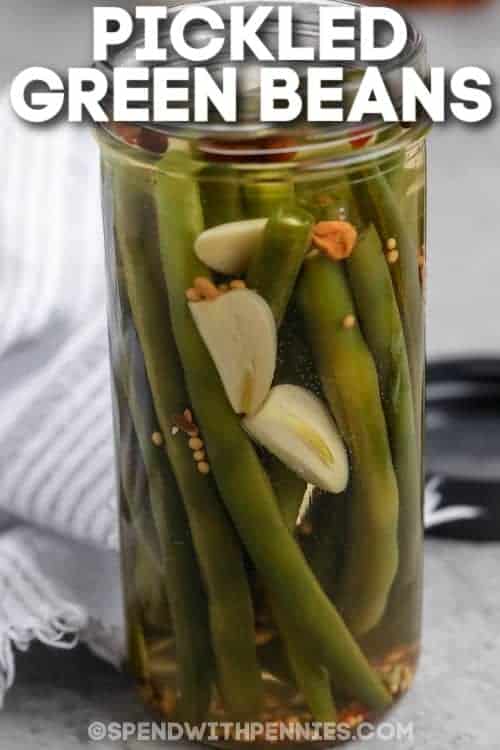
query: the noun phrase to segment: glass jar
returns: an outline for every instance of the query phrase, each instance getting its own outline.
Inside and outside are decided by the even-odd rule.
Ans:
[[[334,725],[354,731],[362,721],[377,719],[410,688],[419,654],[422,574],[422,426],[424,371],[425,197],[425,123],[405,127],[374,122],[363,128],[263,127],[147,129],[113,124],[100,130],[109,293],[110,344],[114,385],[118,473],[121,491],[122,549],[130,664],[147,702],[168,719],[192,723],[219,722],[208,740],[310,740],[312,721],[329,727],[328,742]],[[410,58],[422,61],[421,39],[413,34]],[[236,722],[265,722],[248,737]]]

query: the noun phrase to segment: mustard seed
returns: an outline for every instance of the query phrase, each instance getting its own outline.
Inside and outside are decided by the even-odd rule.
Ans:
[[[194,281],[194,286],[197,291],[200,295],[208,300],[216,299],[219,295],[219,291],[212,281],[205,277],[196,277]]]
[[[210,472],[210,467],[208,463],[204,461],[200,461],[202,462],[197,463],[197,468],[200,473],[206,475]]]
[[[186,290],[186,298],[191,302],[197,302],[201,300],[201,296],[197,289],[193,288],[190,288]]]

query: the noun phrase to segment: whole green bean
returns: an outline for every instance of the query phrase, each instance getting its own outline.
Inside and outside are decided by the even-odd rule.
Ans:
[[[242,214],[238,184],[233,181],[228,182],[228,177],[234,171],[230,168],[217,166],[204,169],[200,175],[200,194],[206,227],[238,220]],[[273,455],[267,455],[266,467],[282,513],[288,527],[293,531],[301,501],[305,491],[305,484],[299,476],[290,470]],[[251,267],[255,281],[252,285],[256,287],[260,285],[259,291],[273,308],[272,299],[279,294],[280,298],[276,300],[275,316],[279,315],[279,306],[285,308],[287,302],[279,285],[274,283],[267,296],[267,279],[271,277],[263,274],[259,278],[260,267],[269,260],[267,252],[276,250],[277,238],[266,231],[265,238],[265,254],[259,253],[259,263],[253,262]],[[305,660],[297,655],[294,660],[298,667],[294,671],[300,678],[299,685],[306,696],[311,693],[314,705],[320,700],[316,696],[322,687],[326,695],[331,695],[327,674],[324,682],[316,687],[317,675],[311,669],[311,675],[304,673],[300,666]],[[300,256],[295,263],[296,271],[294,276],[294,258],[292,253],[297,248],[298,242],[293,245],[290,261],[277,263],[276,271],[282,276],[285,272],[291,281],[289,296],[296,279],[305,250],[301,249]],[[267,186],[256,185],[253,197],[254,212],[270,210],[271,203],[267,200]],[[271,199],[274,200],[281,193],[273,187]],[[217,178],[216,186],[211,182],[211,178]],[[282,260],[286,260],[285,253],[281,252]],[[258,203],[259,197],[262,201],[261,208]],[[290,645],[286,651],[293,651]],[[309,689],[309,682],[314,687]],[[323,669],[319,676],[323,677]]]
[[[160,245],[169,297],[172,325],[193,406],[202,430],[212,470],[222,497],[244,544],[272,598],[282,610],[304,647],[359,699],[374,709],[380,709],[390,704],[390,697],[331,603],[323,593],[281,517],[272,488],[253,447],[228,401],[214,365],[192,319],[184,294],[196,276],[209,276],[208,270],[193,253],[193,246],[198,226],[195,222],[199,200],[195,184],[184,163],[167,155],[163,160],[157,195],[160,224]]]
[[[293,532],[306,485],[298,475],[290,470],[272,454],[266,454],[265,465],[282,514],[288,528]],[[240,196],[235,194],[234,182],[218,182],[216,190],[206,179],[207,169],[200,174],[200,194],[206,226],[212,226],[240,219],[241,211]],[[310,693],[315,713],[318,703],[324,713],[323,705],[328,703],[328,695],[331,703],[331,691],[327,675],[323,680],[323,669],[318,675],[311,668],[310,673],[300,668],[305,659],[300,655],[295,655],[294,662],[297,666],[293,669],[298,685],[308,700]],[[259,279],[259,292],[270,304],[276,317],[280,315],[279,310],[286,307],[283,293],[275,282],[270,288],[267,280],[271,277],[260,273],[260,266],[268,261],[268,252],[275,249],[276,240],[271,233],[272,248],[270,247],[269,234],[266,230],[265,239],[265,253],[259,253],[259,263],[252,262],[252,268],[256,286]],[[257,184],[253,193],[253,211],[260,212],[270,211],[273,200],[282,198],[280,191],[274,184],[269,197],[269,186]],[[291,282],[289,297],[298,272],[293,277],[293,254],[291,259],[292,263],[288,262],[285,253],[281,253],[284,263],[277,264],[276,271],[287,276]],[[211,167],[210,177],[226,177],[234,171],[227,167]],[[289,643],[287,650],[291,662],[293,647]],[[325,695],[324,701],[320,702],[321,690]],[[303,248],[300,255],[300,264],[305,252]],[[295,242],[293,247],[294,251],[299,243]],[[286,193],[288,201],[288,187]],[[225,169],[225,174],[220,173]]]
[[[415,240],[408,231],[400,211],[397,199],[386,178],[377,166],[370,166],[363,170],[363,179],[352,183],[353,191],[360,205],[361,210],[366,220],[371,219],[377,230],[384,247],[389,239],[393,239],[397,242],[398,260],[390,265],[391,274],[406,341],[416,419],[417,436],[419,437],[422,408],[424,373],[424,314],[417,255],[419,249],[415,244]]]
[[[238,176],[233,168],[226,165],[210,165],[201,170],[199,177],[199,187],[204,219],[204,225],[206,229],[225,223],[237,221],[243,217],[242,198]]]
[[[122,373],[120,362],[124,360],[123,337],[130,320],[127,299],[120,299],[120,276],[119,257],[111,257],[112,238],[106,244],[108,254],[107,279],[109,298],[114,303],[109,306],[109,321],[114,333],[110,338],[110,356],[113,379],[112,396],[113,406],[112,410],[115,434],[120,437],[120,445],[116,453],[117,474],[120,490],[121,544],[126,550],[132,542],[134,551],[123,560],[124,578],[124,593],[127,627],[128,659],[133,673],[142,681],[148,680],[150,665],[144,635],[145,622],[167,630],[171,625],[163,577],[163,567],[157,533],[152,512],[145,467],[139,452],[137,438],[123,391],[119,386]],[[108,164],[103,163],[103,177],[111,180],[111,171]],[[122,516],[130,523],[134,531],[134,539],[130,540],[130,532]]]
[[[180,435],[171,435],[174,416],[182,414],[188,403],[175,345],[170,333],[168,306],[162,281],[149,266],[147,252],[138,242],[137,229],[132,210],[139,200],[131,175],[120,178],[116,186],[117,203],[120,213],[117,223],[120,249],[130,303],[142,348],[156,412],[163,433],[167,454],[184,502],[195,547],[208,595],[210,629],[221,691],[227,704],[236,716],[256,715],[260,707],[262,686],[256,654],[252,604],[241,547],[212,480],[197,471],[187,439]]]
[[[348,276],[364,336],[376,362],[382,399],[386,416],[400,498],[399,521],[400,564],[398,574],[399,580],[407,583],[415,578],[419,564],[419,551],[422,540],[421,521],[421,460],[418,447],[410,376],[403,330],[389,270],[376,229],[372,225],[362,232],[352,254],[346,262]]]
[[[349,521],[350,535],[346,551],[339,592],[340,609],[352,631],[357,634],[366,633],[378,623],[383,614],[398,565],[397,525],[398,521],[398,491],[392,463],[386,425],[379,394],[377,374],[372,357],[358,328],[344,325],[344,320],[356,312],[342,264],[319,255],[305,262],[298,288],[298,300],[326,397],[350,451],[352,464],[352,496]]]
[[[137,603],[142,613],[141,618],[145,627],[153,626],[165,631],[171,627],[171,619],[166,599],[164,563],[159,543],[157,530],[152,512],[147,475],[134,427],[131,420],[127,403],[122,410],[124,416],[121,420],[119,456],[121,465],[121,487],[125,502],[125,506],[134,534],[130,541],[134,546],[136,552],[132,555],[135,565],[132,573],[135,583]],[[124,542],[126,548],[129,542],[127,538]]]
[[[262,242],[259,249],[252,258],[246,276],[247,285],[262,295],[272,309],[278,328],[284,316],[306,253],[310,246],[313,224],[313,217],[302,209],[295,207],[280,209],[271,215],[266,225]]]
[[[312,216],[296,206],[290,205],[289,209],[282,207],[272,213],[266,225],[261,246],[252,259],[246,277],[247,285],[257,291],[268,303],[279,327],[284,316],[306,253],[309,248],[313,222]],[[286,615],[282,614],[276,602],[271,608],[283,642],[283,647],[294,679],[316,721],[334,721],[336,713],[328,672],[325,668],[316,664],[305,652],[299,638],[293,636]],[[266,461],[266,468],[284,521],[290,532],[294,531],[299,510],[306,488],[306,483],[296,474],[271,454]],[[260,201],[265,208],[259,210],[269,210],[270,205],[266,198],[268,186],[264,185],[254,192],[254,202]]]
[[[149,493],[159,541],[161,565],[176,639],[176,649],[179,666],[178,680],[180,699],[180,711],[194,722],[201,721],[206,713],[210,699],[212,659],[208,626],[206,599],[202,586],[185,512],[174,479],[161,455],[148,438],[150,434],[145,425],[145,417],[133,369],[124,360],[121,372],[123,377],[116,381],[117,391],[126,402],[136,429],[139,445],[148,476]],[[134,636],[132,659],[136,659],[140,656],[136,616],[131,621],[131,632]],[[137,600],[142,601],[142,583],[127,575],[127,586],[134,579]],[[168,627],[168,620],[162,626]]]
[[[419,449],[419,432],[415,424],[415,415],[404,333],[388,267],[376,230],[366,222],[353,198],[351,186],[345,177],[326,196],[329,204],[322,218],[329,219],[338,218],[338,208],[342,207],[347,219],[358,227],[360,238],[353,253],[346,262],[349,279],[367,343],[374,357],[379,377],[382,401],[387,421],[395,470],[400,493],[399,541],[401,553],[397,581],[407,582],[413,579],[419,566],[419,549],[421,542],[420,506],[421,460]],[[402,169],[399,155],[397,159],[398,168]]]
[[[206,600],[184,510],[175,481],[170,473],[168,465],[151,442],[135,381],[133,369],[123,357],[119,380],[115,381],[128,405],[133,420],[147,472],[152,510],[159,538],[165,582],[175,636],[178,667],[179,708],[182,715],[197,724],[206,714],[210,699],[212,675],[212,655],[208,625]],[[140,176],[123,171],[116,166],[114,183],[114,218],[118,249],[122,261],[130,253],[139,258],[146,257],[145,239],[141,219],[137,212],[140,205],[141,185]]]
[[[185,511],[174,478],[159,451],[148,439],[148,435],[141,428],[142,415],[133,383],[128,383],[128,402],[140,439],[141,450],[148,472],[150,494],[160,541],[165,580],[175,638],[179,671],[180,715],[189,717],[192,722],[200,722],[206,714],[210,699],[212,672],[212,658],[206,599],[201,581]]]
[[[138,441],[128,408],[128,404],[121,394],[116,386],[112,389],[113,405],[113,413],[115,417],[115,430],[121,442],[117,454],[117,471],[120,487],[125,501],[123,509],[134,530],[138,541],[146,554],[151,558],[151,562],[161,571],[161,566],[158,560],[159,548],[157,531],[155,527],[148,495],[147,479],[144,464],[138,453]],[[119,378],[119,374],[115,370],[115,377]]]

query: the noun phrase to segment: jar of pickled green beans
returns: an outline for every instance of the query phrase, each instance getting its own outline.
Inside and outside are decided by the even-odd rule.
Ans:
[[[164,719],[205,727],[205,741],[268,744],[350,738],[362,722],[377,720],[410,688],[419,655],[422,572],[422,422],[424,375],[425,199],[425,122],[406,126],[371,121],[363,126],[298,124],[271,128],[250,120],[252,89],[247,90],[246,122],[232,126],[138,126],[111,124],[100,129],[109,292],[110,342],[115,401],[116,448],[120,493],[123,570],[130,667],[148,704]],[[411,31],[404,64],[424,65],[421,37]]]

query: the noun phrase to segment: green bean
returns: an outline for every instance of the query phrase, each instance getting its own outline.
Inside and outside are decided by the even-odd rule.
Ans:
[[[292,180],[286,181],[282,175],[278,175],[271,173],[259,173],[252,179],[243,183],[243,203],[245,214],[248,218],[257,218],[270,217],[274,212],[280,208],[285,208],[294,203],[294,188]]]
[[[418,161],[425,158],[424,154],[415,156],[409,154],[407,158],[416,160],[416,165],[401,167],[402,176],[399,181],[401,193],[397,193],[393,187],[393,193],[398,195],[400,211],[404,218],[404,223],[408,240],[417,250],[417,258],[425,253],[424,243],[426,230],[425,221],[425,202],[426,198],[423,165]],[[419,152],[422,147],[419,145]]]
[[[178,490],[167,464],[149,439],[149,433],[144,425],[145,420],[135,379],[124,364],[123,376],[118,385],[124,394],[134,423],[141,451],[148,475],[149,489],[154,518],[160,542],[161,562],[176,641],[176,650],[179,667],[178,680],[180,699],[179,703],[181,712],[195,722],[201,721],[207,710],[210,698],[211,680],[211,656],[210,639],[206,614],[207,607],[185,513]]]
[[[144,550],[144,553],[149,555],[153,564],[161,571],[161,567],[158,561],[159,549],[158,537],[152,516],[151,507],[148,497],[147,477],[143,461],[138,452],[138,441],[126,401],[120,394],[118,388],[113,388],[113,414],[117,416],[115,428],[116,434],[120,436],[120,444],[118,452],[118,464],[119,482],[124,500],[123,511],[132,525],[138,542]]]
[[[179,707],[182,714],[194,722],[199,722],[206,714],[210,699],[212,672],[211,664],[212,660],[209,629],[206,615],[207,605],[183,507],[174,478],[171,474],[168,465],[151,442],[135,381],[133,370],[124,359],[119,384],[132,416],[148,476],[151,504],[161,546],[162,564],[175,635],[178,670]],[[135,212],[140,204],[136,190],[140,193],[140,184],[134,185],[133,180],[139,178],[123,172],[117,167],[115,173],[115,226],[119,251],[124,267],[128,267],[128,256],[146,260],[146,249],[140,218]]]
[[[261,246],[252,259],[246,277],[247,285],[257,291],[268,303],[279,327],[285,314],[302,264],[310,243],[313,219],[308,213],[294,206],[287,208],[281,207],[272,213],[267,223]],[[283,640],[283,646],[292,674],[316,721],[333,721],[336,714],[327,670],[310,659],[303,649],[300,639],[291,634],[291,627],[285,614],[281,613],[280,607],[276,603],[270,607]],[[270,456],[265,465],[284,521],[289,531],[294,532],[298,513],[306,488],[306,483],[274,456]],[[259,192],[255,191],[254,198],[269,210],[270,206],[266,200],[267,186],[261,186]]]
[[[305,262],[298,288],[298,299],[326,397],[350,451],[352,464],[352,496],[349,522],[350,532],[339,592],[340,609],[352,631],[357,634],[365,633],[376,625],[382,617],[398,565],[397,525],[398,519],[398,491],[392,463],[386,425],[379,394],[377,374],[372,357],[358,328],[343,325],[347,316],[353,316],[355,308],[342,265],[319,255]]]
[[[165,589],[163,567],[157,531],[152,512],[146,470],[141,456],[137,438],[123,390],[119,385],[123,372],[123,338],[126,327],[130,324],[126,297],[119,304],[117,299],[110,309],[110,322],[116,335],[110,337],[110,353],[115,386],[112,390],[114,428],[121,441],[116,455],[120,492],[120,512],[133,531],[133,553],[127,557],[129,569],[125,578],[125,595],[127,615],[127,634],[129,661],[133,671],[142,680],[146,680],[146,665],[148,661],[145,644],[144,627],[153,626],[165,630],[172,626]],[[108,262],[108,280],[110,297],[119,294],[118,276],[120,275],[119,258],[115,256],[114,262]],[[131,535],[129,529],[122,523],[123,546],[127,546]]]
[[[399,580],[408,583],[417,576],[421,538],[421,470],[415,423],[415,417],[410,376],[403,330],[389,270],[377,232],[371,225],[360,236],[352,254],[346,262],[348,276],[364,336],[373,355],[377,367],[381,394],[386,416],[400,498],[399,522],[400,560]]]
[[[322,722],[332,722],[336,720],[336,708],[332,693],[330,677],[327,669],[310,658],[302,644],[300,634],[296,634],[286,614],[280,607],[271,605],[273,616],[283,638],[284,648],[291,672],[299,689],[304,697],[315,721]]]
[[[234,169],[225,165],[213,165],[203,168],[199,175],[199,187],[204,219],[204,228],[208,228],[229,222],[237,221],[243,217],[242,208],[242,199],[238,177]]]
[[[172,620],[170,612],[167,587],[165,583],[164,558],[160,550],[157,557],[153,558],[147,548],[137,543],[134,576],[136,582],[137,596],[142,614],[142,620],[147,634],[153,630],[163,633],[172,632]]]
[[[292,678],[303,695],[316,721],[334,721],[336,712],[332,694],[328,671],[309,657],[302,646],[300,637],[292,635],[287,616],[280,613],[278,606],[271,604],[272,614],[283,640],[273,643],[273,654],[270,647],[267,651],[268,659],[281,676],[284,672],[288,679]],[[271,454],[264,463],[275,493],[280,511],[286,526],[290,532],[294,532],[298,514],[306,488],[306,483]],[[288,663],[291,674],[287,673],[283,666],[284,658]]]
[[[292,635],[287,616],[282,614],[277,605],[271,605],[273,615],[283,642],[274,644],[282,650],[273,656],[273,663],[277,663],[281,672],[284,656],[288,662],[292,677],[305,699],[316,721],[335,721],[336,711],[328,671],[311,659],[302,646],[300,637]],[[269,456],[266,468],[284,521],[289,531],[294,532],[298,514],[307,485],[293,472],[273,456]]]
[[[311,534],[300,539],[305,556],[326,594],[335,601],[337,587],[339,583],[345,556],[346,534],[346,521],[351,498],[351,488],[349,485],[344,492],[335,495],[315,489],[304,518],[305,523],[311,524],[312,530]]]
[[[374,358],[378,373],[383,407],[386,414],[394,465],[400,493],[399,545],[401,552],[398,580],[406,582],[417,575],[421,529],[419,497],[420,493],[421,472],[418,445],[419,440],[415,422],[415,416],[404,333],[388,267],[376,230],[366,225],[353,198],[350,184],[344,179],[322,197],[329,205],[322,217],[326,219],[337,218],[339,207],[343,208],[347,219],[356,225],[361,233],[354,252],[346,262],[348,275],[365,338]]]
[[[407,229],[395,195],[383,174],[377,166],[364,168],[362,178],[352,184],[354,194],[359,202],[363,215],[374,223],[384,247],[389,239],[396,240],[399,257],[390,267],[397,302],[405,336],[413,394],[417,434],[419,439],[422,408],[424,373],[424,334],[423,305],[417,254],[419,250]]]
[[[129,383],[128,399],[130,408],[140,439],[141,449],[148,472],[150,492],[155,520],[159,534],[166,585],[175,637],[179,672],[180,711],[183,716],[189,716],[193,722],[200,722],[206,714],[210,698],[212,672],[211,663],[212,659],[206,600],[194,551],[188,523],[175,480],[167,464],[141,428],[142,414],[133,384]]]
[[[108,311],[110,326],[113,332],[109,339],[110,358],[113,377],[112,398],[112,412],[115,435],[119,436],[120,444],[117,453],[117,468],[122,499],[121,510],[133,527],[139,543],[157,563],[160,571],[158,540],[147,492],[147,481],[144,463],[138,453],[137,439],[126,400],[123,395],[123,389],[118,387],[123,375],[123,367],[126,360],[123,341],[132,324],[127,298],[121,294],[122,284],[121,279],[123,275],[120,262],[119,254],[115,253],[114,258],[108,258],[107,269],[108,296],[113,302]],[[111,240],[105,244],[110,248]],[[145,486],[139,487],[140,482]]]
[[[298,515],[306,489],[306,483],[294,472],[293,472],[277,458],[271,454],[267,454],[263,462],[265,468],[269,477],[274,492],[284,521],[288,529],[293,532],[295,528]]]
[[[313,223],[313,216],[296,206],[285,209],[280,209],[271,215],[266,225],[261,246],[251,259],[246,278],[247,285],[263,296],[271,308],[278,327],[280,326],[306,253],[310,245]]]
[[[309,246],[313,220],[311,216],[301,209],[294,206],[289,208],[279,208],[273,212],[266,225],[261,246],[252,259],[246,277],[247,285],[257,291],[269,304],[279,328],[286,313],[288,304],[306,252]],[[288,527],[293,530],[302,499],[306,488],[305,482],[275,457],[270,457],[266,467],[281,510]],[[255,187],[254,201],[261,204],[263,211],[270,208],[269,185],[262,184]],[[271,188],[271,199],[276,196],[276,187]],[[290,187],[286,184],[286,195],[290,198]]]
[[[128,658],[128,662],[127,666],[133,676],[143,683],[146,683],[150,677],[150,671],[149,658],[142,624],[137,614],[137,609],[136,602],[134,601],[129,606],[125,605],[126,621],[126,634]],[[131,586],[130,579],[127,585]]]
[[[286,243],[287,236],[292,234],[290,225],[292,217],[281,217],[275,221],[272,231],[266,230],[263,251],[259,253],[259,261],[251,264],[253,279],[251,283],[269,303],[276,317],[281,317],[279,311],[285,309],[294,284],[306,249],[299,247],[301,231],[301,226],[297,226],[297,234],[291,246]],[[293,531],[299,509],[305,490],[305,484],[299,476],[290,470],[273,455],[267,455],[266,467],[282,513],[288,527]],[[207,169],[201,173],[200,192],[206,227],[239,219],[241,215],[240,195],[235,193],[235,182],[230,183],[218,181],[216,190],[205,180]],[[267,186],[255,185],[253,196],[255,211],[269,211],[271,206],[271,201],[281,196],[280,190],[276,190],[277,186],[273,185],[271,200],[267,199],[268,195]],[[269,285],[267,280],[273,277],[266,271],[270,253],[274,256],[275,272],[280,274],[280,281],[285,282],[282,275],[286,274],[286,283]],[[306,695],[311,691],[314,702],[318,701],[316,694],[320,687],[310,691],[308,685],[315,675],[311,669],[312,675],[304,675],[299,684],[303,688]],[[211,176],[215,171],[220,179],[222,169],[230,175],[233,170],[227,167],[211,167]],[[299,675],[304,674],[299,665],[305,660],[297,654],[293,661],[298,664],[295,670]],[[280,230],[285,225],[288,231],[280,238]],[[330,695],[330,689],[327,678],[324,688]],[[299,223],[302,219],[305,212],[300,212]],[[286,253],[281,249],[285,244],[287,248]],[[287,651],[293,651],[292,647],[288,646]]]
[[[186,171],[186,164],[167,155],[163,160],[157,195],[160,224],[160,245],[169,297],[172,325],[185,374],[187,387],[203,434],[212,470],[222,497],[244,544],[267,589],[305,648],[339,680],[344,682],[358,699],[376,710],[387,706],[391,699],[378,677],[371,668],[334,607],[322,591],[281,517],[272,488],[253,447],[228,401],[214,365],[192,319],[184,294],[195,276],[209,276],[208,270],[193,253],[193,245],[199,226],[195,220],[198,212],[199,198],[194,181]]]
[[[252,604],[240,544],[219,498],[213,481],[197,472],[191,451],[183,435],[172,435],[171,430],[174,416],[183,412],[188,402],[174,341],[171,337],[166,292],[161,281],[148,264],[148,253],[138,243],[136,223],[129,213],[138,198],[131,183],[122,178],[116,189],[120,214],[118,223],[121,253],[129,298],[142,348],[156,412],[163,434],[167,453],[186,508],[194,544],[208,594],[210,630],[221,690],[228,705],[236,716],[255,715],[261,702],[261,682],[255,648]]]
[[[285,683],[294,682],[297,688],[301,693],[315,721],[334,721],[336,716],[336,709],[332,694],[331,682],[328,671],[317,663],[303,646],[301,636],[293,632],[288,618],[278,606],[276,602],[268,602],[274,623],[277,627],[281,638],[275,638],[261,647],[259,652],[263,663],[268,671]]]
[[[388,185],[394,194],[398,196],[403,196],[405,191],[404,178],[406,154],[407,154],[406,149],[401,149],[390,155],[386,155],[384,159],[384,172]]]
[[[247,285],[255,290],[269,303],[279,329],[306,253],[309,248],[314,218],[305,211],[291,204],[287,207],[279,206],[284,194],[286,205],[292,200],[292,191],[288,184],[280,188],[275,184],[256,184],[252,185],[253,210],[260,216],[269,215],[265,212],[272,211],[265,230],[261,246],[252,259],[246,277]],[[285,651],[298,687],[302,692],[316,720],[320,721],[335,720],[335,709],[327,670],[315,664],[305,655],[299,639],[290,637],[290,627],[285,616],[279,615],[279,607],[275,605],[272,610],[280,632],[284,640]],[[272,455],[266,460],[266,468],[283,518],[290,531],[294,530],[298,513],[306,488],[306,483],[280,461]]]
[[[137,589],[137,584],[135,572],[136,564],[136,553],[139,548],[136,544],[131,553],[122,557],[123,585],[127,652],[126,665],[132,675],[144,683],[149,679],[150,673],[149,655],[147,650],[140,607],[140,593]],[[126,540],[127,527],[122,516],[120,516],[120,534],[122,542]]]

